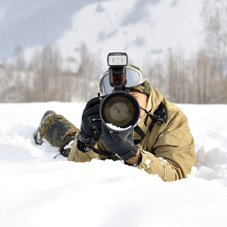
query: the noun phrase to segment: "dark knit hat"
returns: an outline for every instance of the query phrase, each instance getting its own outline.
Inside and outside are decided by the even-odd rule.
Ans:
[[[146,94],[146,95],[150,95],[151,91],[151,89],[150,85],[148,81],[144,81],[143,83],[137,86],[129,88],[130,91],[140,92]]]

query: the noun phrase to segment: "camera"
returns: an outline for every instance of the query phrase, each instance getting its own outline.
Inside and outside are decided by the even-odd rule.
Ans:
[[[140,107],[137,101],[128,91],[126,87],[127,83],[127,80],[131,80],[128,77],[126,67],[128,64],[128,57],[126,53],[122,52],[113,52],[108,54],[107,58],[107,62],[109,67],[107,76],[108,80],[103,80],[99,83],[107,83],[102,86],[108,86],[112,88],[110,92],[103,96],[100,105],[100,117],[103,124],[111,131],[115,131],[117,132],[130,130],[136,126],[139,120],[140,114]]]

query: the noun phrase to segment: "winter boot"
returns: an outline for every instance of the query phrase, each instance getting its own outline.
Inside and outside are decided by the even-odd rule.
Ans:
[[[49,115],[53,114],[57,114],[53,111],[51,110],[49,110],[45,112],[37,129],[37,130],[34,131],[33,136],[34,139],[36,144],[41,145],[43,142],[41,134],[40,136],[40,131],[39,131],[42,124],[46,119]]]

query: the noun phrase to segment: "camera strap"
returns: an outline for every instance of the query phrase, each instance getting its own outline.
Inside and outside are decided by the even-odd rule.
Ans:
[[[165,106],[162,101],[159,106],[155,111],[154,114],[149,113],[145,108],[140,108],[145,111],[147,115],[151,118],[152,121],[149,127],[150,132],[151,132],[153,127],[156,121],[159,125],[160,125],[167,122],[167,111]],[[142,137],[138,140],[134,140],[135,145],[139,144],[143,139],[145,136],[145,134],[141,128],[137,125],[134,129],[136,133],[140,135]]]
[[[137,145],[138,144],[142,141],[145,136],[145,134],[141,128],[137,125],[136,125],[134,129],[135,132],[140,135],[141,138],[137,140],[134,140],[134,144]]]
[[[150,115],[152,114],[149,113],[148,115],[151,117],[152,121],[152,122],[149,128],[150,130],[151,132],[154,125],[155,121],[156,122],[160,125],[162,125],[162,124],[167,122],[167,111],[165,106],[163,102],[161,102],[159,106],[155,111],[152,117]],[[155,120],[153,117],[153,116],[155,116]]]

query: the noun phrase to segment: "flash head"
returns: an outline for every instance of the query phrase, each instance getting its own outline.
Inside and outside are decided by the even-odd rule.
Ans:
[[[128,57],[126,53],[124,52],[113,52],[108,54],[107,59],[108,66],[113,67],[123,67],[127,65],[128,63]]]

